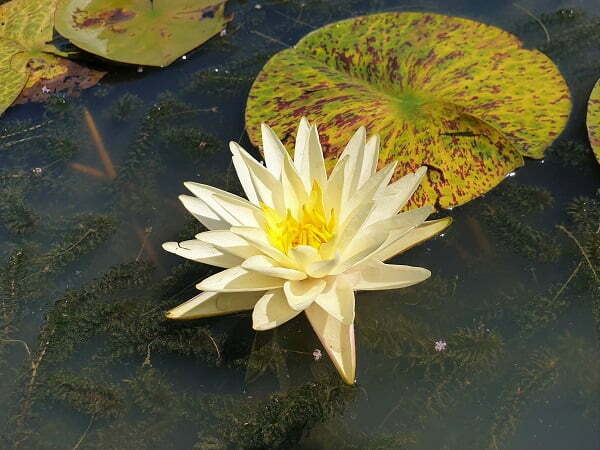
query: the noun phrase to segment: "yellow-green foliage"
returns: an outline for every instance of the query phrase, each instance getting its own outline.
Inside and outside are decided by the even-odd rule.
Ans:
[[[362,124],[369,133],[380,133],[383,150],[379,165],[398,160],[396,178],[425,164],[430,168],[426,179],[412,199],[412,206],[439,203],[443,208],[460,205],[489,190],[501,181],[505,175],[523,164],[523,156],[542,159],[545,149],[563,129],[571,108],[570,94],[565,81],[552,61],[539,51],[525,49],[518,38],[500,29],[467,19],[427,13],[386,13],[350,19],[327,25],[305,36],[295,47],[276,54],[265,66],[253,85],[246,107],[246,123],[251,140],[257,145],[260,141],[260,123],[265,122],[290,143],[300,115],[319,125],[326,157],[330,162],[342,152],[347,137]]]

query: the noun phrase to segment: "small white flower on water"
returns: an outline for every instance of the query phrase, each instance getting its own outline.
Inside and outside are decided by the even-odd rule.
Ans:
[[[256,9],[261,9],[262,7],[262,5],[261,4],[257,4],[253,7]]]
[[[224,28],[225,29],[221,30],[220,34],[219,32],[220,37],[222,37],[226,36],[227,32],[228,31]]]
[[[434,347],[435,351],[440,352],[446,350],[447,346],[447,342],[442,340],[435,342]]]
[[[41,89],[42,93],[46,94],[50,92],[50,90],[45,84]]]
[[[187,60],[187,56],[185,54],[183,57],[182,55],[182,60]]]
[[[140,65],[137,69],[137,70],[138,73],[142,73],[144,70],[145,69],[141,66]]]
[[[315,349],[312,354],[315,361],[319,361],[322,357],[322,353],[320,349]]]
[[[39,167],[37,167],[32,169],[32,173],[37,176],[41,176],[43,172],[43,169]]]
[[[356,291],[396,289],[420,283],[430,276],[428,269],[404,265],[386,264],[385,261],[442,232],[452,222],[449,218],[427,221],[434,208],[430,205],[404,212],[405,206],[425,175],[426,168],[422,167],[395,180],[396,161],[379,169],[379,136],[367,138],[364,126],[358,129],[331,169],[327,171],[316,126],[303,118],[300,123],[292,157],[269,126],[262,124],[264,166],[236,143],[231,142],[232,162],[247,199],[208,185],[190,182],[184,184],[194,194],[179,196],[182,203],[208,230],[184,242],[167,242],[162,245],[165,250],[200,263],[210,264],[225,269],[201,281],[195,287],[204,292],[166,313],[170,319],[194,319],[251,310],[254,330],[267,330],[280,326],[303,312],[344,381],[354,384],[356,364],[354,325]],[[312,353],[316,361],[321,357],[321,350]]]

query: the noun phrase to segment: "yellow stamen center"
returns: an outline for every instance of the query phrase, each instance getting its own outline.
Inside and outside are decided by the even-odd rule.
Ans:
[[[276,211],[261,202],[261,206],[266,222],[265,230],[271,244],[286,254],[292,248],[302,245],[307,245],[319,249],[322,244],[327,242],[334,236],[337,223],[335,212],[331,210],[328,219],[325,214],[322,191],[319,185],[315,180],[312,187],[308,201],[300,207],[295,216],[288,208],[285,218]]]

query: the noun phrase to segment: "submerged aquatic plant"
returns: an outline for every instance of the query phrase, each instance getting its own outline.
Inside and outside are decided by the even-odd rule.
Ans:
[[[349,142],[336,165],[328,177],[316,126],[302,118],[299,126],[293,160],[273,131],[262,124],[263,146],[266,168],[235,142],[230,144],[234,166],[248,200],[210,186],[189,182],[184,184],[195,196],[180,196],[182,203],[209,231],[197,234],[194,240],[163,243],[165,250],[195,261],[227,269],[201,281],[196,287],[204,292],[168,312],[167,317],[175,319],[194,319],[253,309],[253,327],[257,330],[271,329],[288,321],[303,311],[344,380],[352,384],[355,378],[354,291],[396,289],[419,283],[431,276],[429,271],[419,267],[385,264],[384,261],[438,234],[450,224],[451,218],[424,221],[435,209],[430,205],[399,214],[426,174],[425,166],[389,185],[396,167],[395,162],[378,171],[379,137],[373,136],[367,142],[365,128],[360,127]]]

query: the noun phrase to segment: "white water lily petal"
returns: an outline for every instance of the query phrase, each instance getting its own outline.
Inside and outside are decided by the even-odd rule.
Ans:
[[[190,190],[195,195],[228,220],[231,225],[247,226],[258,227],[262,221],[262,210],[247,200],[219,189],[207,185],[191,182],[187,182],[183,185]]]
[[[306,190],[310,192],[313,182],[317,182],[321,187],[325,186],[327,178],[323,154],[316,125],[312,124],[310,128],[306,141],[303,156],[300,161],[303,166],[296,167],[303,181]]]
[[[244,227],[231,227],[230,231],[242,238],[262,253],[277,261],[284,266],[295,268],[296,266],[294,260],[286,255],[278,249],[272,246],[263,230],[258,228]]]
[[[323,260],[314,262],[307,267],[307,272],[310,277],[317,278],[321,278],[327,276],[332,273],[339,264],[341,259],[339,253],[336,253],[335,257],[331,259]]]
[[[232,162],[237,175],[246,196],[251,203],[258,205],[259,201],[258,196],[255,189],[248,169],[241,157],[232,154]]]
[[[346,181],[347,168],[349,160],[349,156],[347,156],[337,162],[328,180],[324,193],[324,203],[329,213],[332,210],[338,212],[343,208],[343,197],[344,185]]]
[[[380,139],[378,135],[373,135],[368,140],[365,145],[363,158],[363,162],[358,180],[358,185],[359,190],[363,184],[372,176],[377,172],[377,168],[379,157],[379,153]]]
[[[258,198],[259,202],[262,202],[281,213],[284,211],[284,205],[280,182],[263,166],[259,163],[245,150],[235,142],[230,142],[230,149],[234,155],[239,157],[246,166]]]
[[[384,261],[413,247],[439,234],[452,223],[452,218],[446,218],[425,222],[421,225],[415,228],[408,233],[394,239],[393,231],[388,238],[388,242],[384,243],[378,251],[371,255],[372,258],[380,261]]]
[[[263,255],[257,255],[245,260],[241,265],[245,269],[261,274],[284,279],[287,280],[302,280],[308,277],[306,273],[293,269],[282,267],[273,259]]]
[[[210,317],[233,313],[252,309],[258,300],[264,294],[260,292],[220,293],[216,292],[203,292],[184,303],[170,310],[165,314],[168,319],[187,320]]]
[[[302,117],[299,125],[295,143],[294,160],[294,165],[297,170],[300,170],[300,168],[305,166],[304,160],[308,158],[307,145],[308,137],[310,132],[311,126],[307,119],[304,117]]]
[[[351,270],[349,276],[357,276],[353,281],[353,288],[356,290],[382,290],[402,288],[410,286],[421,282],[430,277],[431,273],[429,270],[419,267],[386,264],[379,261],[369,261]]]
[[[349,282],[343,275],[335,277],[328,277],[326,286],[319,296],[316,297],[315,302],[336,319],[346,325],[352,325],[355,315],[355,298],[352,285]]]
[[[340,252],[343,258],[346,258],[348,254],[352,254],[353,250],[350,248],[347,252],[346,249],[351,246],[350,244],[356,240],[360,240],[359,232],[364,226],[365,219],[370,215],[374,207],[374,203],[372,201],[363,204],[356,208],[348,218],[345,223],[340,226],[340,229],[337,235],[337,245],[336,250]]]
[[[270,127],[264,123],[261,124],[262,143],[263,153],[265,160],[265,164],[267,168],[276,179],[280,179],[282,171],[284,157],[287,153],[282,143]]]
[[[186,209],[203,225],[210,230],[215,230],[228,229],[231,224],[211,208],[203,201],[196,197],[185,195],[180,195],[178,198]]]
[[[392,217],[375,223],[364,229],[364,234],[377,233],[386,233],[391,231],[406,232],[424,222],[428,216],[432,214],[436,209],[432,206],[429,205],[398,214]]]
[[[398,161],[394,161],[372,176],[367,180],[361,188],[351,194],[351,195],[344,204],[340,218],[343,223],[353,212],[357,208],[367,202],[372,202],[378,192],[381,192],[387,186],[393,175]]]
[[[306,190],[303,182],[295,167],[295,166],[290,157],[286,154],[283,163],[281,178],[281,182],[286,211],[288,209],[295,213],[300,209],[302,204],[306,202],[308,198],[308,194]]]
[[[340,156],[340,161],[347,156],[348,160],[345,187],[344,185],[343,199],[346,200],[356,192],[364,159],[364,153],[366,142],[366,129],[362,125],[351,138]]]
[[[294,266],[300,270],[306,272],[308,271],[308,267],[314,262],[320,259],[320,254],[315,248],[308,246],[301,245],[290,249],[289,255],[294,262]]]
[[[230,268],[213,275],[203,280],[195,286],[200,290],[219,292],[263,291],[276,288],[281,287],[285,281],[283,279],[255,273],[239,266]]]
[[[197,262],[224,268],[230,268],[239,265],[243,260],[242,258],[222,251],[207,243],[197,240],[190,240],[179,243],[175,242],[166,242],[162,244],[163,249],[169,252]]]
[[[237,256],[243,260],[261,253],[256,248],[252,246],[244,239],[229,230],[215,230],[199,233],[194,237],[198,240],[210,244],[217,249],[230,254]]]
[[[367,226],[394,216],[402,209],[418,187],[427,170],[427,167],[421,167],[414,173],[405,175],[395,182],[389,185],[381,192],[375,195],[375,207],[371,215],[366,221]]]
[[[260,298],[254,307],[252,316],[253,322],[253,328],[260,331],[274,328],[288,321],[299,314],[302,311],[297,311],[291,308],[288,304],[282,289],[275,289],[267,292]]]
[[[354,325],[346,325],[336,319],[314,302],[310,307],[305,310],[308,319],[312,327],[335,366],[341,376],[346,383],[351,384],[355,383],[356,361],[355,348]]]
[[[326,283],[323,279],[319,279],[308,278],[300,281],[286,281],[283,287],[283,289],[289,305],[294,310],[299,311],[303,310],[309,306],[322,291],[325,287]]]

